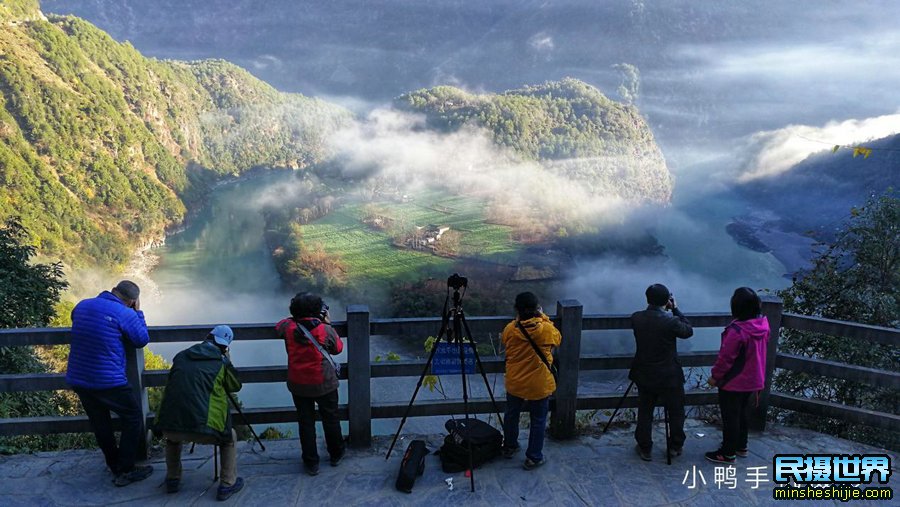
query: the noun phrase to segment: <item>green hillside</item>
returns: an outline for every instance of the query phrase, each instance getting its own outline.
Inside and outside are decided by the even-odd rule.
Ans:
[[[0,222],[13,215],[19,216],[41,254],[58,256],[75,265],[121,265],[138,244],[160,236],[166,226],[183,219],[187,208],[201,200],[212,181],[258,166],[305,167],[324,158],[326,135],[350,118],[342,108],[295,94],[282,94],[240,68],[223,61],[177,62],[146,59],[128,43],[119,43],[89,23],[73,17],[42,17],[35,1],[4,1],[0,1],[0,202]]]
[[[426,114],[429,126],[444,131],[453,131],[468,123],[488,129],[497,144],[511,148],[527,159],[542,161],[547,169],[564,175],[597,192],[611,192],[628,199],[668,202],[671,196],[672,180],[662,155],[649,128],[636,107],[612,101],[595,88],[579,80],[568,78],[563,80],[504,92],[500,94],[471,94],[457,88],[444,86],[420,90],[404,95],[395,100],[395,105],[401,109]]]

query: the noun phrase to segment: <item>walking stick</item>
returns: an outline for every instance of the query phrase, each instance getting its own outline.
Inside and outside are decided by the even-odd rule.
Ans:
[[[623,404],[625,399],[634,385],[634,381],[630,382],[630,383],[621,399],[619,401],[612,415],[603,430],[603,434],[607,431],[618,412],[621,408]]]

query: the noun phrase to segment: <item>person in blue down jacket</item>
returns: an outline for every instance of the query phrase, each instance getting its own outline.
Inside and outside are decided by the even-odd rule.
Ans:
[[[115,476],[115,486],[124,486],[151,476],[152,466],[135,466],[135,460],[144,425],[141,406],[126,377],[125,345],[142,349],[150,340],[143,312],[140,309],[140,288],[134,283],[124,279],[110,291],[105,291],[94,298],[81,300],[72,311],[71,344],[66,379],[80,399],[109,468]],[[122,428],[119,445],[117,447],[112,427],[110,412],[115,412],[120,419]]]

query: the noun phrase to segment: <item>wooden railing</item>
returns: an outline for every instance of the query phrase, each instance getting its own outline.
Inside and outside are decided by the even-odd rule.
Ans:
[[[371,319],[367,306],[354,305],[347,308],[347,320],[334,325],[340,334],[347,337],[348,361],[342,368],[342,378],[348,381],[347,403],[340,406],[340,416],[348,421],[351,446],[370,447],[372,419],[402,417],[408,403],[371,403],[371,379],[389,377],[419,377],[424,361],[370,362],[370,335],[389,335],[420,339],[435,334],[441,318]],[[581,353],[583,331],[631,329],[630,315],[583,315],[582,305],[573,299],[558,302],[556,315],[552,317],[563,337],[557,358],[560,372],[556,396],[556,409],[551,418],[551,429],[559,439],[575,435],[577,410],[613,408],[621,397],[619,393],[579,394],[578,385],[580,371],[629,369],[632,355],[590,355]],[[821,416],[833,417],[883,428],[900,428],[900,416],[893,413],[877,412],[770,391],[774,369],[779,368],[870,383],[874,386],[900,389],[900,373],[777,353],[778,339],[769,341],[765,388],[751,417],[751,427],[763,431],[769,405]],[[783,313],[780,300],[766,300],[762,307],[776,338],[782,327],[900,346],[900,330]],[[86,416],[0,419],[0,436],[81,432],[91,431]],[[148,408],[147,388],[165,385],[167,372],[163,370],[143,371],[143,350],[129,348],[127,355],[127,374],[131,385],[142,402],[148,426],[154,419]],[[0,346],[52,345],[69,343],[69,330],[64,328],[0,330]],[[18,392],[69,389],[62,374],[24,374],[20,375],[0,375],[0,392]],[[196,342],[203,338],[211,326],[150,327],[151,343]],[[458,414],[463,412],[463,400],[417,401],[410,412],[411,417]],[[295,408],[245,408],[244,413],[251,424],[296,422]],[[286,365],[238,368],[243,383],[284,382],[287,377]],[[276,340],[273,324],[232,324],[237,340]],[[507,316],[467,318],[473,337],[499,332],[511,318]],[[732,320],[729,314],[687,314],[694,328],[723,327]],[[715,351],[680,354],[682,366],[710,367],[716,359]],[[710,405],[718,401],[714,390],[695,390],[686,393],[686,405]],[[494,409],[488,399],[469,399],[469,410],[473,413],[490,413]],[[503,358],[487,357],[482,362],[486,373],[504,373]],[[624,407],[637,407],[637,395],[625,399]],[[498,399],[501,410],[506,403]]]

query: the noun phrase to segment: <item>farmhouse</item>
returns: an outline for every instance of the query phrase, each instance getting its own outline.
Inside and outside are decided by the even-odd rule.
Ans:
[[[451,229],[449,226],[443,226],[431,224],[424,226],[416,226],[416,231],[413,237],[409,239],[410,247],[414,249],[433,249],[444,233]]]

